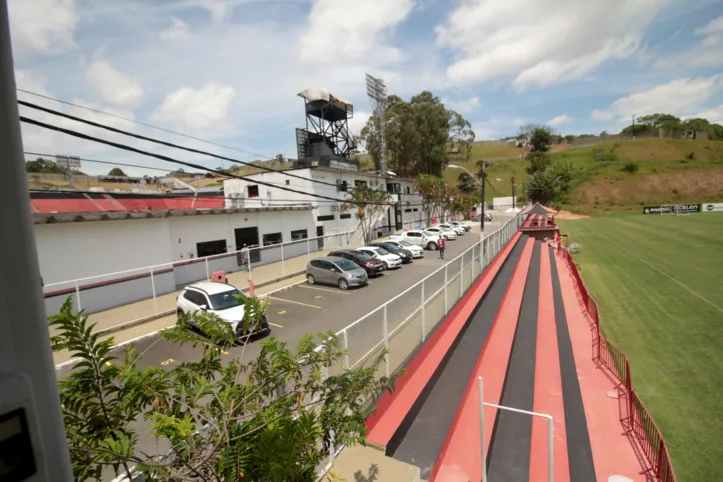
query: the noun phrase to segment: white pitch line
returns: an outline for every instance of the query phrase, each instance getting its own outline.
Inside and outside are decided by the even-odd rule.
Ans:
[[[697,292],[668,274],[663,271],[651,263],[638,255],[630,251],[623,246],[614,241],[605,235],[600,234],[610,242],[629,254],[637,258],[649,266],[680,286],[687,290],[692,294],[696,296],[709,304],[722,313],[723,313],[723,308],[722,308],[713,302],[709,300]]]

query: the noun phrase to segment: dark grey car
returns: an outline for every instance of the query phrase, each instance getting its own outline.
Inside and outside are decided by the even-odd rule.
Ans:
[[[311,284],[319,283],[334,284],[344,291],[351,286],[360,286],[368,284],[368,277],[366,271],[355,263],[344,258],[338,257],[322,257],[310,261],[307,266],[306,271],[307,282]]]

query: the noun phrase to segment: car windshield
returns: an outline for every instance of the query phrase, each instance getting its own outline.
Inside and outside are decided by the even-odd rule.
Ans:
[[[340,261],[335,261],[335,264],[344,271],[349,271],[358,268],[358,266],[354,263],[348,260],[338,260]]]
[[[238,295],[244,296],[242,292],[237,289],[227,291],[210,295],[209,296],[212,309],[217,311],[232,308],[243,304],[243,302],[238,299]]]
[[[365,261],[373,259],[371,255],[365,252],[361,252],[361,251],[356,253],[356,257],[358,260]]]
[[[399,241],[399,245],[400,243],[403,246],[408,247],[415,246],[413,245],[407,241]]]
[[[394,245],[395,244],[387,243],[389,244],[385,244],[381,249],[385,249],[390,252],[395,252],[399,250],[400,249],[399,247]]]
[[[374,252],[375,252],[380,255],[386,255],[390,254],[389,251],[379,247],[375,247],[377,248],[374,248]]]

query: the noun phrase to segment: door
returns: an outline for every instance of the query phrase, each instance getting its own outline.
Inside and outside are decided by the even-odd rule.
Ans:
[[[324,231],[324,227],[322,226],[317,226],[317,237],[318,237],[317,241],[318,245],[318,249],[320,250],[324,249],[324,237],[323,239]]]
[[[250,227],[248,228],[238,228],[234,230],[236,247],[237,251],[243,249],[244,247],[248,248],[259,247],[259,242],[258,227]],[[250,263],[256,263],[261,261],[261,254],[259,249],[249,251],[250,257]],[[247,263],[244,258],[243,253],[239,251],[237,255],[237,262],[238,266],[243,266]]]
[[[326,261],[319,261],[319,268],[317,271],[319,275],[317,280],[324,283],[333,283],[332,276],[333,273],[331,272],[332,264]]]

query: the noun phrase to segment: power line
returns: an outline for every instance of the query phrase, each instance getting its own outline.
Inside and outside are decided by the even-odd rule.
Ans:
[[[291,177],[301,179],[308,182],[312,182],[326,185],[337,188],[337,184],[324,181],[316,180],[290,173],[286,171],[274,169],[269,167],[258,165],[219,155],[208,152],[182,146],[168,142],[155,139],[126,131],[109,126],[84,119],[24,101],[18,100],[18,104],[50,114],[79,122],[116,133],[142,140],[174,148],[223,160],[242,165],[280,174]],[[352,190],[356,188],[348,188]]]
[[[273,159],[267,156],[242,149],[218,143],[182,133],[143,122],[121,116],[97,109],[77,104],[23,89],[17,88],[17,91],[60,103],[111,117],[165,132],[219,147],[260,157],[267,160]]]
[[[102,139],[72,130],[49,124],[22,116],[19,117],[21,121],[29,124],[64,133],[71,136],[107,145],[128,151],[180,165],[232,177],[238,179],[244,180],[269,187],[274,187],[282,190],[316,198],[329,200],[340,203],[349,203],[349,200],[329,197],[322,195],[304,192],[281,185],[274,185],[268,182],[255,179],[251,179],[246,176],[229,174],[218,170],[209,168],[185,161],[182,161],[166,156],[149,152],[126,145]],[[390,206],[396,204],[393,202],[366,202],[365,204]],[[307,178],[301,178],[307,180]]]

